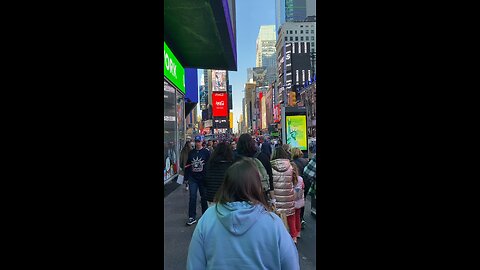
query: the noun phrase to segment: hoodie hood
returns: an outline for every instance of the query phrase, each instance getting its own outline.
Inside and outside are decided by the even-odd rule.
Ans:
[[[272,169],[273,169],[279,172],[284,172],[288,170],[291,166],[290,161],[287,159],[276,159],[271,161]]]
[[[241,235],[248,231],[257,221],[259,219],[259,215],[266,212],[262,205],[251,205],[246,202],[233,202],[229,203],[223,204],[216,203],[216,214],[222,225],[231,233],[235,235]]]

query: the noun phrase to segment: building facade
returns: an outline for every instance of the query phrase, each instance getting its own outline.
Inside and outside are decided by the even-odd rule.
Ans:
[[[258,36],[256,42],[256,67],[259,67],[271,65],[274,63],[264,63],[264,61],[270,59],[272,55],[275,55],[275,48],[276,34],[275,25],[261,25]]]
[[[279,29],[281,25],[282,25],[286,22],[297,21],[303,21],[306,17],[311,16],[316,16],[316,0],[276,0],[276,29]]]

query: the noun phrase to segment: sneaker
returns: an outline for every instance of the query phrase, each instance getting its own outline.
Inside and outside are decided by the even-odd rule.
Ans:
[[[189,218],[188,222],[186,223],[189,227],[190,226],[197,222],[197,220],[193,218]]]

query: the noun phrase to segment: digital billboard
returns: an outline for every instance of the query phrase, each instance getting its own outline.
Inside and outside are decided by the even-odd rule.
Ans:
[[[226,71],[216,70],[212,70],[212,91],[215,92],[219,92],[227,91],[226,84]]]
[[[205,110],[207,109],[208,97],[208,88],[209,87],[201,85],[203,86],[200,86],[199,94],[200,98],[200,110]]]
[[[292,148],[296,147],[302,150],[307,150],[307,132],[306,115],[291,115],[286,117],[286,136],[287,142]]]
[[[228,100],[227,93],[225,92],[213,92],[212,95],[212,99],[213,107],[212,105],[213,111],[213,117],[224,117],[228,116]]]

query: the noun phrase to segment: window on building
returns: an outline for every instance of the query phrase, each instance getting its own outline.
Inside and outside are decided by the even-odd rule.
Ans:
[[[296,36],[295,39],[295,41],[298,41],[298,36]]]
[[[312,35],[314,32],[313,28],[311,31]]]
[[[308,34],[309,34],[309,30],[305,30],[305,33]]]
[[[303,27],[303,25],[300,25],[300,27]]]
[[[303,30],[300,30],[300,34],[303,34]]]
[[[290,37],[290,41],[293,41],[293,37]]]
[[[314,40],[314,36],[311,36],[311,40]]]
[[[315,43],[313,41],[311,44],[312,49],[315,45]]]
[[[285,41],[288,41],[288,37],[285,37]]]
[[[299,40],[303,41],[304,40],[303,36],[299,38],[301,39]]]
[[[297,30],[295,30],[295,34],[297,34]]]
[[[293,34],[293,30],[292,31],[291,29],[290,34]]]
[[[306,37],[306,41],[309,41],[309,37],[307,35]]]

